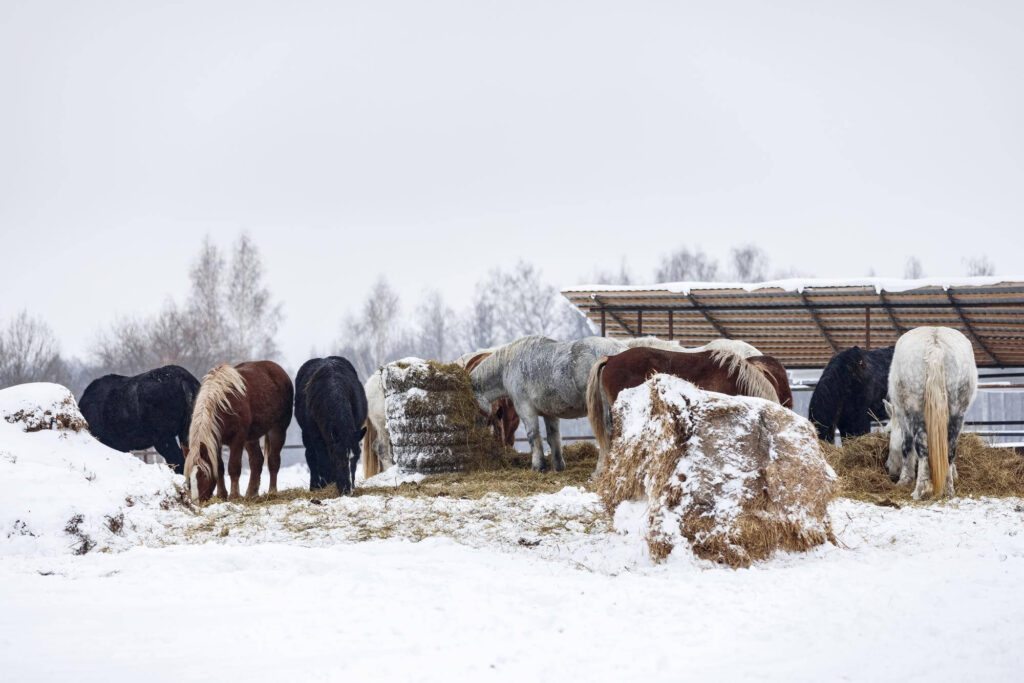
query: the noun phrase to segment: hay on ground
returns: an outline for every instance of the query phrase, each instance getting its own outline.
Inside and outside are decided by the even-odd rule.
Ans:
[[[826,458],[839,476],[839,496],[884,504],[893,501],[911,502],[912,487],[899,487],[890,480],[886,467],[889,450],[889,437],[887,432],[875,432],[863,436],[844,439],[841,448],[822,441],[822,447]],[[971,433],[962,433],[959,439],[955,461],[957,477],[954,481],[954,489],[957,496],[1024,497],[1024,459],[1012,449],[989,445],[980,437]]]

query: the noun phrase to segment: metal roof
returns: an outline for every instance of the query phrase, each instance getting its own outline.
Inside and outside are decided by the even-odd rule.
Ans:
[[[961,331],[972,341],[979,367],[1024,367],[1024,278],[975,277],[946,280],[933,279],[910,281],[869,278],[854,280],[787,280],[755,284],[729,283],[678,283],[622,287],[595,285],[568,288],[561,293],[601,329],[604,336],[623,337],[651,335],[679,341],[683,346],[698,346],[720,337],[743,339],[792,368],[821,368],[837,352],[856,345],[868,348],[891,346],[906,330],[925,325],[952,327]]]

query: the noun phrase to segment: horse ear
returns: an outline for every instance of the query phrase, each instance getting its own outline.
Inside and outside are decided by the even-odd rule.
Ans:
[[[887,399],[883,399],[883,405],[887,416],[891,419],[893,415],[893,410],[892,405]]]

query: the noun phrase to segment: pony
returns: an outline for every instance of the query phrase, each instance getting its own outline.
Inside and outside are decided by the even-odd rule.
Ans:
[[[808,417],[817,429],[820,440],[833,443],[837,427],[842,439],[870,433],[872,418],[880,420],[884,413],[883,403],[888,389],[888,379],[895,346],[866,351],[854,346],[833,356],[823,371],[810,399]]]
[[[362,445],[363,457],[364,477],[369,478],[392,466],[394,461],[391,446],[390,434],[387,429],[386,422],[384,393],[381,376],[381,370],[379,369],[370,375],[364,384],[364,391],[367,401],[367,415],[365,425],[365,432]]]
[[[499,399],[492,404],[489,411],[481,411],[481,415],[485,417],[488,423],[506,446],[514,448],[515,440],[515,433],[520,423],[520,419],[511,399],[506,397]],[[485,350],[472,356],[466,361],[464,366],[467,372],[471,372],[486,358],[492,354],[493,350]],[[459,363],[460,359],[454,362]]]
[[[917,501],[930,493],[937,497],[943,494],[954,496],[953,480],[956,476],[954,460],[958,438],[963,425],[964,415],[977,395],[977,371],[972,344],[962,333],[947,327],[920,327],[903,334],[896,343],[888,379],[888,398],[885,408],[890,417],[890,444],[887,467],[890,478],[900,485],[909,485],[917,478],[912,497]]]
[[[764,371],[763,367],[781,368],[781,375],[791,406],[792,400],[784,368],[774,358],[762,356],[760,361],[755,363],[727,350],[718,350],[695,353],[681,353],[648,347],[639,347],[624,351],[616,355],[597,359],[591,367],[585,391],[587,414],[599,446],[599,455],[593,478],[600,477],[610,447],[612,423],[611,407],[621,391],[641,385],[652,375],[658,373],[670,374],[688,381],[705,390],[731,395],[751,396],[782,404],[778,386],[779,380]]]
[[[622,342],[602,337],[589,337],[567,342],[558,342],[542,336],[528,336],[497,348],[469,373],[480,410],[486,413],[497,399],[510,398],[526,430],[532,453],[531,468],[537,472],[545,468],[543,445],[539,429],[539,418],[544,418],[547,441],[551,449],[551,463],[554,470],[561,471],[565,468],[558,420],[579,418],[587,414],[586,389],[590,368],[599,358],[620,352],[624,346]]]
[[[296,377],[295,406],[295,417],[301,429],[303,444],[306,450],[306,460],[310,470],[310,491],[322,488],[334,481],[341,495],[350,495],[354,488],[356,469],[360,455],[360,444],[366,434],[367,400],[365,391],[352,364],[344,357],[313,358],[302,365]]]
[[[184,463],[194,399],[200,388],[200,382],[185,369],[176,365],[169,365],[130,377],[110,374],[94,380],[87,387],[78,403],[91,433],[104,445],[120,451],[142,450],[153,447],[176,472],[181,472]]]
[[[195,401],[189,435],[184,471],[192,498],[201,502],[208,500],[216,489],[221,499],[227,495],[221,452],[222,444],[229,447],[229,473],[231,477],[231,498],[238,498],[242,448],[249,454],[250,473],[246,497],[255,497],[258,493],[264,458],[259,442],[259,437],[264,437],[270,480],[269,493],[276,493],[281,450],[285,442],[286,432],[291,419],[294,394],[292,382],[286,372],[276,363],[266,360],[241,363],[233,367],[227,363],[217,366],[204,377]]]

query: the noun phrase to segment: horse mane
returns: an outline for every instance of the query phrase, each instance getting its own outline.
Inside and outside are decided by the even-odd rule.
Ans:
[[[750,363],[736,352],[725,349],[710,350],[711,359],[736,378],[737,388],[742,395],[761,398],[776,403],[780,403],[780,399],[772,383],[758,367]]]
[[[218,476],[221,458],[219,450],[221,425],[218,416],[218,410],[231,412],[230,396],[244,396],[246,390],[245,381],[237,369],[226,363],[216,367],[204,376],[195,400],[195,405],[189,431],[189,453],[185,463],[185,476],[187,480],[193,468],[198,464],[200,455],[200,446],[205,445],[211,462],[213,475]]]

